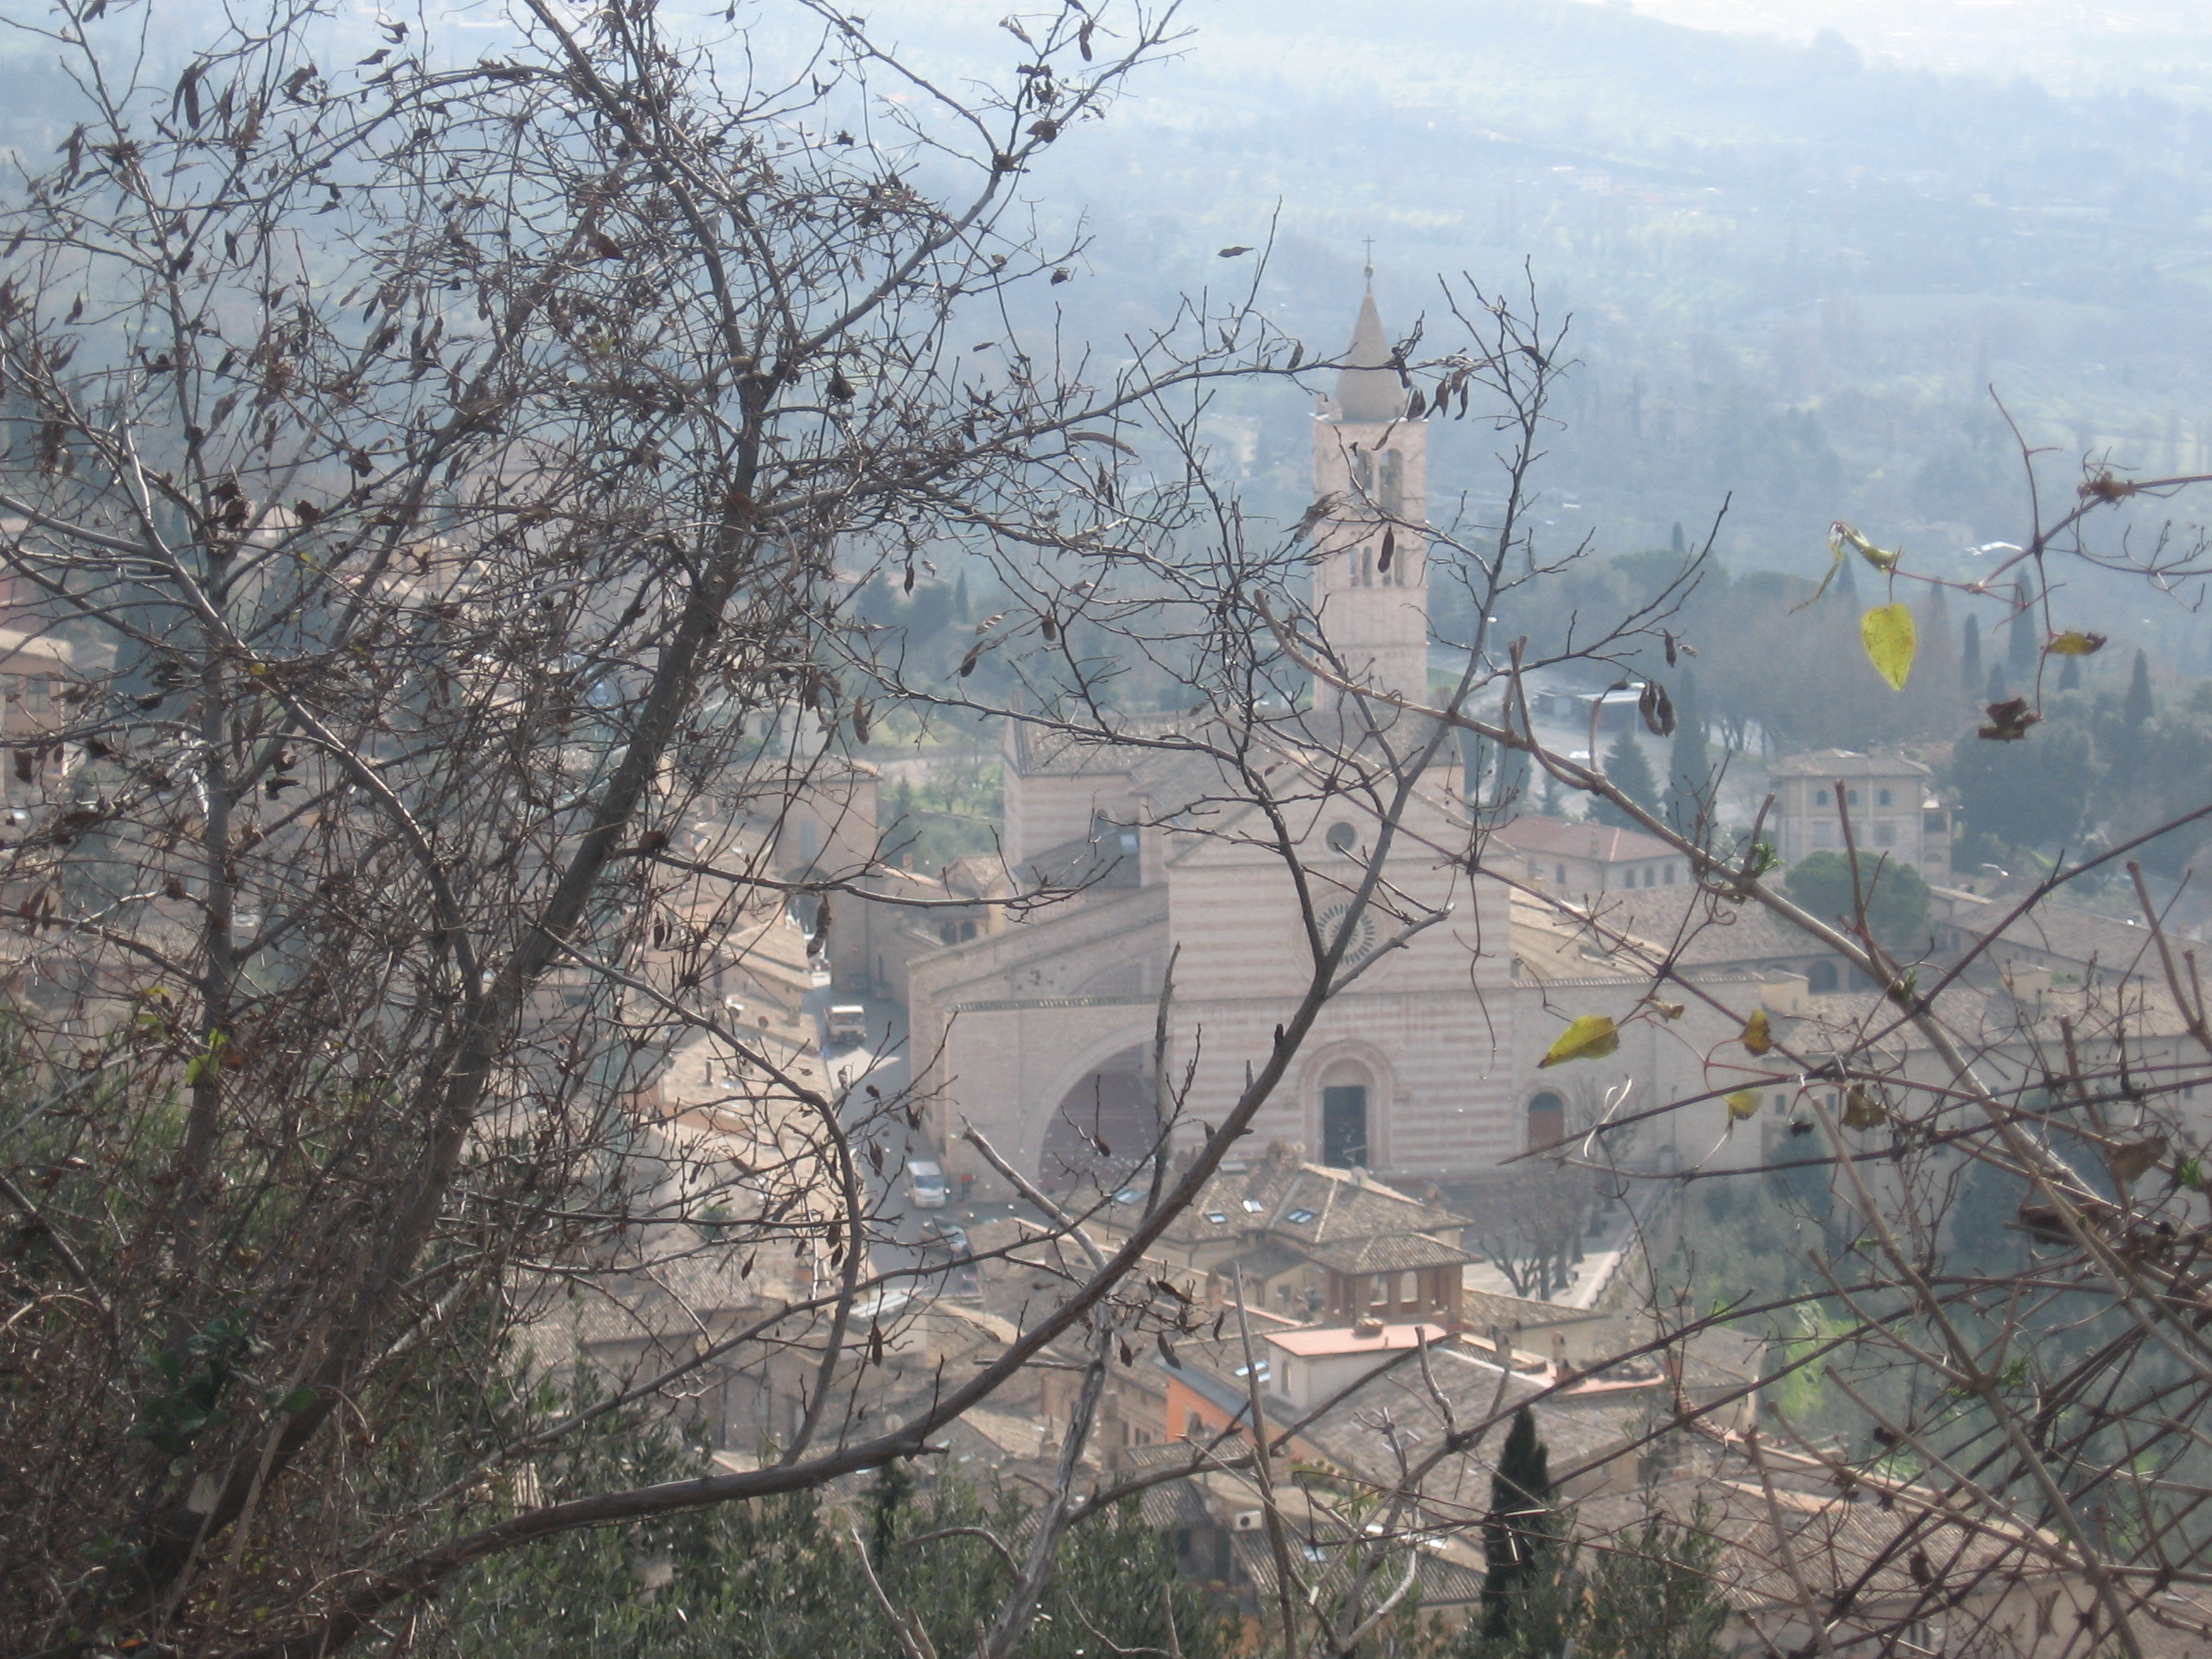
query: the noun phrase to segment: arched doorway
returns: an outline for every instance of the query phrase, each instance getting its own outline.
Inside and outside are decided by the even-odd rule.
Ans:
[[[1321,1094],[1321,1161],[1327,1166],[1340,1168],[1368,1168],[1370,1154],[1368,1113],[1372,1079],[1365,1067],[1356,1061],[1340,1060],[1328,1066],[1322,1075]]]
[[[1060,1191],[1087,1180],[1109,1188],[1148,1158],[1158,1133],[1156,1109],[1144,1047],[1131,1047],[1101,1062],[1065,1093],[1047,1125],[1040,1161],[1039,1176],[1047,1190]]]

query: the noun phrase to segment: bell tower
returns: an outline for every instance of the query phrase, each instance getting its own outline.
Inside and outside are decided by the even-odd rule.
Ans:
[[[1406,417],[1409,402],[1372,295],[1370,264],[1368,285],[1333,398],[1324,399],[1314,419],[1316,499],[1334,501],[1315,531],[1314,605],[1326,638],[1351,679],[1414,700],[1426,698],[1429,632],[1425,519],[1426,422]],[[1340,700],[1334,687],[1316,684],[1316,708],[1326,710]]]

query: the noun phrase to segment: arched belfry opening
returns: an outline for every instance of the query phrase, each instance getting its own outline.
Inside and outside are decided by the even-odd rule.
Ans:
[[[1039,1164],[1039,1176],[1047,1191],[1060,1191],[1087,1182],[1109,1189],[1148,1158],[1158,1134],[1158,1119],[1146,1048],[1135,1045],[1114,1054],[1091,1070],[1064,1094],[1047,1126]]]

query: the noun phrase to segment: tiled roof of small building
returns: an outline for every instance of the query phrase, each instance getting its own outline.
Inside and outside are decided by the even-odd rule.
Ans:
[[[1494,840],[1524,854],[1573,858],[1611,864],[1680,856],[1674,848],[1655,837],[1635,831],[1584,820],[1571,820],[1539,816],[1523,816],[1502,823],[1494,833]]]
[[[1168,1237],[1180,1243],[1204,1243],[1245,1233],[1275,1231],[1301,1249],[1409,1233],[1455,1233],[1465,1220],[1354,1171],[1306,1163],[1279,1152],[1237,1169],[1223,1169],[1169,1230]]]
[[[1937,895],[1949,925],[1975,941],[1996,933],[2003,945],[2079,965],[2094,964],[2116,976],[2164,976],[2155,939],[2149,927],[2047,900],[2014,920],[2019,897],[1988,897],[1946,889]],[[1989,958],[2000,966],[2007,953],[2001,948]],[[2168,939],[2179,962],[2180,947]]]
[[[1771,775],[1778,779],[1787,777],[1839,778],[1908,775],[1925,778],[1933,775],[1929,766],[1896,755],[1871,754],[1842,750],[1822,750],[1786,759],[1772,769]]]
[[[1470,1288],[1462,1291],[1462,1322],[1472,1330],[1483,1331],[1493,1326],[1506,1330],[1567,1324],[1606,1317],[1595,1310]]]
[[[1305,1253],[1325,1267],[1346,1275],[1360,1275],[1466,1265],[1478,1259],[1473,1254],[1419,1234],[1392,1234],[1310,1247]]]

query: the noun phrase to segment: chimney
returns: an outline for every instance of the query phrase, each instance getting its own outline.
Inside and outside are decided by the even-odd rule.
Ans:
[[[1364,1339],[1380,1338],[1383,1332],[1383,1322],[1380,1318],[1361,1317],[1355,1321],[1352,1329],[1355,1337]]]
[[[2053,971],[2048,968],[2022,963],[2008,963],[2003,975],[2005,990],[2017,1006],[2032,1016],[2041,1013],[2052,987]]]
[[[1807,1012],[1809,982],[1806,975],[1784,971],[1768,975],[1759,988],[1759,1003],[1771,1015],[1802,1018]]]

